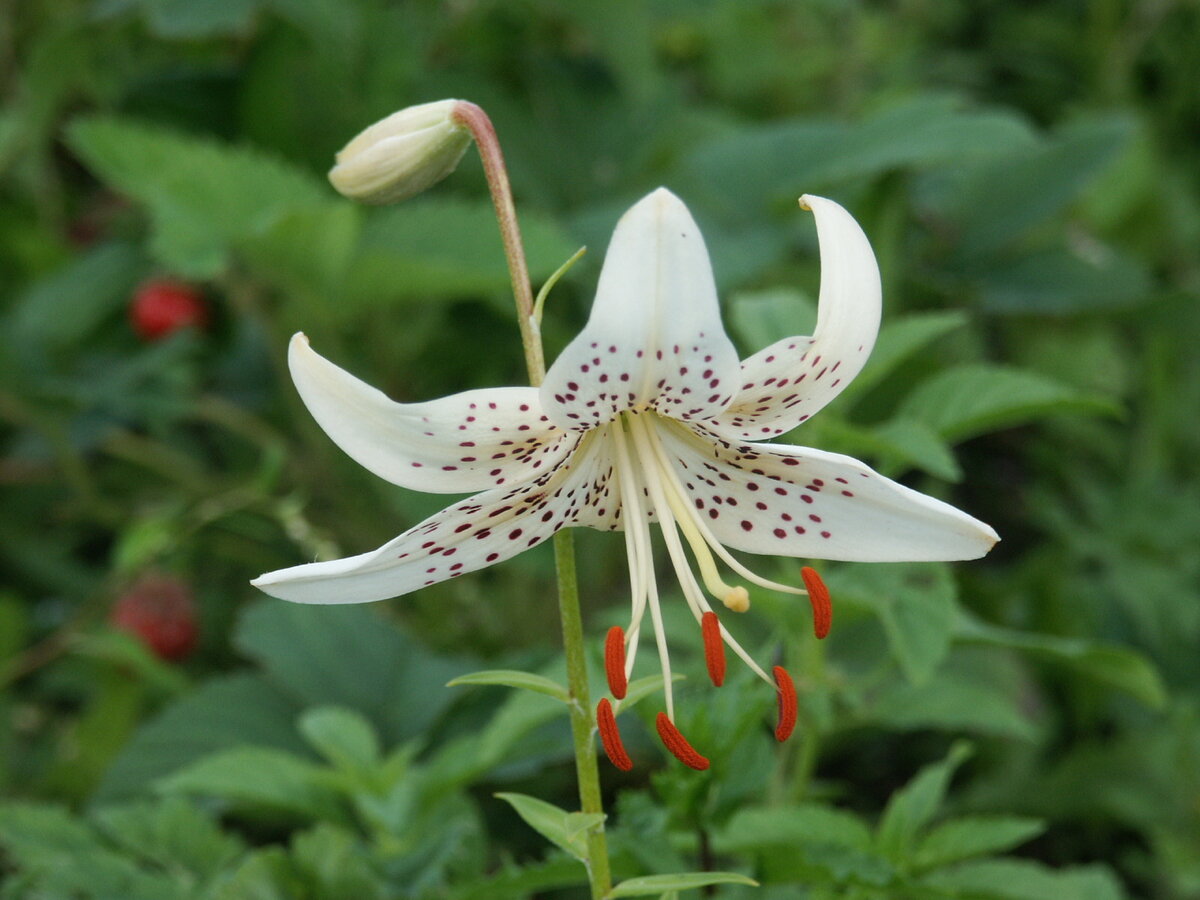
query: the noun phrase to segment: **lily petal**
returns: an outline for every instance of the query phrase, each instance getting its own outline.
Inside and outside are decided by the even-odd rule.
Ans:
[[[768,439],[789,432],[831,401],[860,372],[872,349],[879,329],[881,310],[881,287],[878,267],[871,247],[861,228],[844,208],[828,199],[805,194],[800,203],[813,211],[816,221],[822,269],[817,324],[813,335],[787,338],[765,348],[742,362],[740,390],[729,407],[709,427],[723,436],[736,440]]]
[[[684,486],[714,537],[727,547],[752,553],[809,558],[866,562],[964,560],[984,556],[999,539],[992,527],[941,501],[898,484],[851,457],[801,447],[770,444],[730,444],[678,426],[661,429],[663,443]]]
[[[518,484],[560,463],[578,442],[578,436],[559,430],[543,412],[537,389],[514,387],[467,391],[434,401],[410,404],[399,404],[316,353],[303,333],[294,335],[289,346],[289,366],[300,396],[320,426],[351,458],[381,478],[402,486],[427,492],[463,493]]]
[[[273,597],[300,603],[331,604],[371,602],[394,597],[501,562],[545,541],[563,527],[575,524],[581,516],[594,518],[610,489],[600,476],[611,467],[604,444],[589,439],[569,465],[543,472],[531,481],[515,488],[492,489],[463,500],[429,518],[374,551],[337,560],[307,564],[267,573],[251,582]]]
[[[645,404],[671,417],[684,420],[713,418],[730,403],[738,380],[738,359],[721,323],[717,295],[709,259],[701,233],[685,205],[673,194],[661,187],[634,205],[618,223],[605,258],[591,315],[583,331],[567,346],[550,369],[541,390],[543,406],[553,422],[564,428],[583,431],[606,423],[624,411]]]

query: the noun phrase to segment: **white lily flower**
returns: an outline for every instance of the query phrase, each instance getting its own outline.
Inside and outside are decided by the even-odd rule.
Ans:
[[[718,559],[747,583],[810,596],[820,636],[829,626],[828,595],[815,571],[803,569],[806,590],[767,581],[744,567],[728,550],[776,556],[859,561],[959,560],[981,557],[999,540],[993,529],[950,505],[902,486],[851,457],[795,446],[759,442],[792,430],[832,400],[864,366],[879,329],[881,294],[878,267],[866,237],[851,216],[832,200],[806,195],[800,203],[815,214],[822,267],[818,320],[813,336],[788,337],[740,362],[722,326],[711,266],[699,229],[681,200],[661,188],[635,204],[615,227],[588,323],[552,365],[542,386],[472,390],[426,403],[398,404],[315,353],[302,333],[292,339],[288,361],[299,393],[321,427],[350,456],[377,475],[403,487],[432,492],[478,492],[422,522],[376,550],[345,559],[307,564],[266,574],[252,582],[270,595],[301,603],[357,603],[393,597],[503,561],[571,526],[624,531],[633,599],[629,627],[611,629],[605,655],[610,689],[620,700],[633,665],[644,615],[648,609],[664,678],[666,712],[659,714],[659,734],[675,756],[698,769],[708,766],[675,729],[669,659],[652,556],[650,523],[656,521],[687,604],[701,627],[710,674],[717,685],[723,678],[725,645],[779,693],[779,740],[789,735],[795,719],[795,693],[782,667],[769,676],[717,621],[709,597],[738,612],[750,604],[746,586],[726,584],[717,568]],[[607,699],[598,709],[601,737],[612,761],[627,765]]]

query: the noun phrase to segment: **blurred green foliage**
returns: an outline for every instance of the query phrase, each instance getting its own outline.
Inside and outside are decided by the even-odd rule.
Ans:
[[[1050,4],[745,0],[388,2],[376,0],[41,0],[0,7],[0,689],[0,898],[572,898],[584,882],[561,682],[548,551],[374,608],[304,608],[256,598],[246,580],[269,568],[371,548],[438,507],[436,500],[387,487],[340,456],[296,401],[282,359],[288,335],[303,328],[326,355],[403,401],[522,379],[505,264],[476,159],[423,198],[386,211],[354,208],[323,183],[334,152],[363,126],[404,105],[461,95],[490,111],[508,158],[537,284],[583,243],[593,249],[551,295],[543,328],[551,359],[584,319],[608,232],[626,205],[661,183],[685,199],[704,228],[735,340],[749,351],[811,323],[818,275],[814,230],[794,201],[802,191],[835,196],[863,222],[884,269],[885,325],[869,368],[833,407],[792,435],[798,443],[852,453],[993,523],[1005,540],[985,562],[959,566],[827,566],[838,622],[819,646],[792,599],[758,592],[740,633],[761,658],[781,655],[799,676],[801,731],[781,750],[770,737],[771,698],[734,673],[720,693],[682,688],[681,727],[714,761],[703,775],[675,765],[652,740],[653,702],[626,712],[633,773],[605,772],[618,896],[673,896],[692,887],[723,898],[959,898],[1007,900],[1200,897],[1200,355],[1200,148],[1200,6],[1183,0],[1067,0]],[[164,571],[191,584],[200,604],[201,650],[180,667],[106,625],[112,602],[145,571]],[[192,282],[211,311],[208,325],[145,344],[127,320],[137,285],[163,275]],[[581,534],[582,587],[593,635],[624,616],[624,550],[611,535]],[[697,647],[677,642],[684,675],[704,671]]]

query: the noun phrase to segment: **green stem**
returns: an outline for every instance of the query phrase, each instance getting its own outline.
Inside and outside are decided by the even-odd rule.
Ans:
[[[569,707],[581,807],[584,813],[603,813],[596,749],[593,737],[593,724],[576,569],[573,537],[570,531],[564,530],[556,534],[553,540],[557,572],[557,583],[570,698]],[[611,888],[611,875],[604,827],[602,823],[588,831],[588,871],[594,900],[606,897]]]
[[[557,573],[557,583],[570,701],[569,707],[581,807],[584,813],[604,813],[593,734],[593,721],[573,541],[570,531],[556,533],[553,540]],[[486,113],[474,104],[462,100],[454,110],[454,118],[471,131],[480,153],[500,228],[517,307],[519,325],[531,385],[540,386],[545,374],[545,363],[534,310],[534,300],[510,185],[496,132]],[[603,900],[611,890],[611,874],[604,826],[602,821],[587,832],[588,859],[587,868],[593,900]]]

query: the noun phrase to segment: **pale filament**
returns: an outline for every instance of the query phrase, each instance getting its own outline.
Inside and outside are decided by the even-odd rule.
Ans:
[[[676,530],[676,523],[680,524],[669,505],[660,474],[662,470],[653,451],[651,433],[654,427],[645,417],[639,418],[630,415],[628,422],[630,432],[642,469],[667,548],[688,604],[698,622],[702,619],[703,613],[711,610],[689,566]],[[747,665],[753,671],[769,684],[774,686],[774,682],[722,625],[721,630],[722,638]]]
[[[681,518],[685,518],[703,540],[702,544],[689,536],[689,542],[703,570],[702,558],[708,559],[711,566],[711,556],[703,545],[707,544],[716,555],[732,569],[750,582],[770,590],[807,597],[807,590],[773,581],[762,577],[750,570],[734,557],[715,537],[702,518],[693,511],[687,500],[687,495],[654,429],[648,429],[660,471],[664,473],[664,481],[670,490],[673,500],[672,507]],[[720,594],[714,594],[721,600]]]

